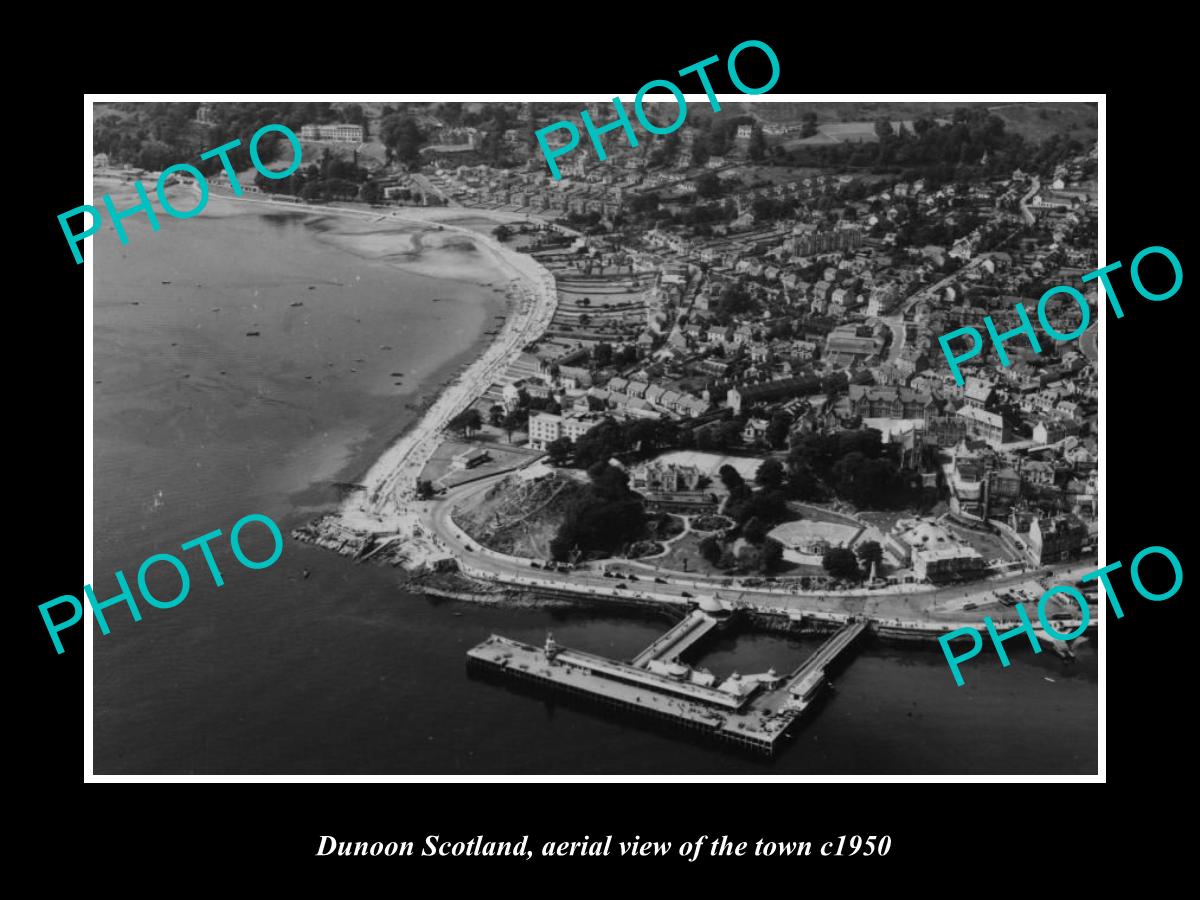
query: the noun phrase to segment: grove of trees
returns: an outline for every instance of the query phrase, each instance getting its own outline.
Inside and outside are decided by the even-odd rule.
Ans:
[[[628,488],[628,475],[606,462],[597,462],[588,469],[590,484],[572,499],[566,511],[564,519],[550,545],[551,554],[555,560],[568,560],[573,552],[610,554],[624,545],[642,538],[645,532],[645,514],[642,503]]]

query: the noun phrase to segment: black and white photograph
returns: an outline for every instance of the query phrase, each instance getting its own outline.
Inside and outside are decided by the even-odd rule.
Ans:
[[[90,745],[95,776],[1092,776],[1100,767],[1101,450],[1098,323],[1109,307],[1101,277],[1103,97],[805,100],[719,88],[719,105],[688,82],[686,104],[661,88],[621,101],[480,99],[186,99],[101,94],[91,102],[91,200],[62,223],[64,248],[91,277],[92,594],[78,593],[90,660]],[[1167,293],[1175,257],[1154,251],[1136,263],[1147,292]],[[1128,260],[1109,275],[1123,304],[1138,305]],[[1146,558],[1146,582],[1159,592],[1169,589],[1170,560]],[[66,601],[45,611],[48,644],[73,611]]]

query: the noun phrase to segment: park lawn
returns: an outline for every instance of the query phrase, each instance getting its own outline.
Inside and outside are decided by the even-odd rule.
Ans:
[[[724,571],[708,563],[699,553],[699,543],[706,535],[690,533],[673,543],[665,556],[641,560],[643,562],[676,572],[684,572],[684,562],[686,558],[687,572],[719,576],[725,575]]]

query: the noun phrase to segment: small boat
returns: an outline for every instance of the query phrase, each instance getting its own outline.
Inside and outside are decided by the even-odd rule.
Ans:
[[[165,285],[169,285],[172,283],[169,281],[162,281],[161,284]]]
[[[139,301],[132,301],[131,304],[132,305],[136,306],[140,305]]]
[[[392,375],[390,376],[400,378],[398,377],[403,377],[403,373],[399,372],[394,372],[389,374]]]
[[[311,290],[315,290],[315,286],[308,286],[308,290],[313,291]]]
[[[297,301],[290,304],[291,307],[301,307],[303,306],[303,302],[301,301]]]
[[[308,579],[310,572],[308,569],[303,569],[302,572],[302,578]]]
[[[1044,676],[1043,679],[1044,680],[1051,683],[1056,683],[1055,679],[1053,679],[1047,676]]]
[[[258,331],[249,331],[251,332],[246,332],[246,336],[260,336],[260,332]]]
[[[217,312],[221,311],[221,308],[219,307],[215,307],[210,311]]]

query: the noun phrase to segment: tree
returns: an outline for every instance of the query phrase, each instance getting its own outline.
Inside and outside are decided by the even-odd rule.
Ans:
[[[764,542],[761,550],[760,563],[763,573],[769,573],[775,571],[779,566],[783,559],[783,545],[778,540],[768,537]]]
[[[572,445],[569,439],[564,437],[552,441],[546,445],[546,449],[550,462],[556,466],[562,466],[567,462],[572,450]]]
[[[702,539],[699,544],[699,551],[702,557],[712,565],[716,565],[721,558],[722,550],[720,543],[714,535],[709,535]]]
[[[512,436],[514,432],[526,426],[528,419],[528,413],[518,409],[507,414],[502,421],[501,427],[505,431],[508,442],[512,444]]]
[[[883,556],[882,546],[877,541],[868,541],[859,545],[856,552],[864,572],[869,572],[873,563],[878,568],[882,562]]]
[[[506,242],[511,236],[512,232],[508,227],[502,224],[493,229],[493,234],[499,242]]]
[[[612,346],[606,342],[600,342],[593,346],[592,351],[593,362],[598,368],[603,368],[611,364],[612,360],[613,350]]]
[[[377,204],[383,198],[383,192],[379,184],[373,181],[365,181],[360,188],[360,194],[363,201],[369,204]]]
[[[818,130],[818,119],[817,114],[813,112],[809,112],[804,114],[802,118],[803,125],[801,131],[801,138],[811,137],[817,134]]]
[[[728,464],[724,464],[720,468],[718,472],[720,478],[726,489],[731,492],[736,488],[744,484],[744,480],[740,474],[735,468]]]
[[[739,315],[749,312],[756,306],[748,290],[744,286],[731,284],[723,288],[718,300],[715,313],[717,318],[725,322]]]
[[[742,535],[748,543],[757,544],[761,544],[766,539],[768,529],[761,519],[752,516],[745,524],[742,528]]]
[[[696,192],[697,196],[703,199],[712,199],[720,195],[722,191],[720,180],[716,173],[712,172],[705,172],[696,179]]]
[[[833,486],[839,496],[861,507],[889,507],[906,499],[903,481],[895,463],[888,459],[869,459],[863,453],[855,451],[846,455],[835,464],[832,471]]]
[[[575,445],[575,454],[576,464],[582,467],[587,467],[599,462],[606,462],[625,448],[621,426],[610,418],[606,418],[577,439]]]
[[[791,416],[781,410],[773,415],[767,427],[765,437],[769,444],[776,449],[785,448],[792,423]]]
[[[874,129],[876,134],[882,142],[886,138],[891,138],[894,134],[892,125],[888,117],[884,116],[877,118],[874,125]]]
[[[391,154],[402,163],[411,164],[420,160],[420,148],[424,141],[424,137],[416,123],[406,115],[398,112],[381,119],[379,138]]]
[[[756,473],[755,479],[758,484],[765,488],[777,488],[782,485],[784,478],[784,469],[782,463],[776,458],[767,458],[759,467]]]
[[[748,150],[749,158],[753,160],[761,160],[765,157],[767,147],[762,128],[759,126],[754,126],[751,136]]]
[[[556,559],[565,559],[572,550],[610,552],[624,544],[640,539],[645,534],[645,513],[641,502],[629,492],[626,474],[602,461],[588,469],[591,484],[571,500],[556,536],[551,544],[551,550]]]
[[[503,405],[497,404],[491,407],[489,411],[489,420],[491,425],[495,427],[501,427],[503,423],[506,414],[506,410]]]
[[[470,432],[479,430],[482,426],[482,418],[478,410],[471,408],[459,414],[450,420],[450,427],[459,432],[465,437],[469,436]]]
[[[821,500],[823,495],[819,479],[808,464],[802,464],[793,468],[789,466],[789,474],[788,487],[791,496],[799,500],[806,501]]]
[[[434,497],[434,490],[431,481],[424,479],[419,479],[417,485],[417,496],[424,500]]]
[[[860,580],[861,574],[855,554],[848,548],[832,547],[824,553],[822,564],[825,570],[833,577],[846,580]]]

